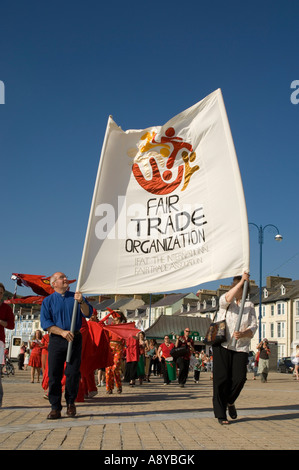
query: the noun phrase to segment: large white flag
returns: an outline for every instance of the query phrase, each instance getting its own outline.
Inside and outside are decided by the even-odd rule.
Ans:
[[[190,288],[202,283],[241,274],[249,268],[249,242],[247,214],[239,168],[221,91],[216,90],[200,102],[176,116],[164,125],[145,129],[123,131],[109,116],[94,192],[78,280],[78,287],[83,293],[122,294],[161,292]]]

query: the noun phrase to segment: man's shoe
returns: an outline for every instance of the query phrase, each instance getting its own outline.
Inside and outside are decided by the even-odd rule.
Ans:
[[[67,410],[66,414],[71,417],[75,416],[76,414],[76,408],[74,404],[68,404],[67,406]]]
[[[48,414],[47,419],[52,419],[52,420],[61,418],[61,414],[60,410],[50,410],[52,411]]]
[[[228,411],[229,415],[232,419],[236,419],[237,417],[237,412],[234,404],[230,405],[228,403]]]

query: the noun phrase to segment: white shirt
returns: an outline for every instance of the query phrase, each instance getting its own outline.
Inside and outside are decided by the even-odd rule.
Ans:
[[[236,345],[232,346],[231,342],[236,325],[237,324],[240,307],[235,301],[235,300],[230,303],[226,301],[224,293],[220,298],[219,303],[219,310],[216,317],[215,321],[220,321],[226,318],[226,335],[227,341],[221,344],[223,347],[240,352],[244,352],[248,353],[251,341],[251,338],[247,337],[241,338],[236,341]],[[244,308],[241,323],[239,331],[244,331],[251,328],[253,335],[254,335],[257,329],[257,320],[255,311],[253,303],[249,301],[245,301]]]

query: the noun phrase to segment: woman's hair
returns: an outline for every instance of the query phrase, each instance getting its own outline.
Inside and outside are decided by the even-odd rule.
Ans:
[[[234,279],[233,280],[231,286],[232,287],[233,287],[239,283],[241,281],[242,277],[243,276],[236,276],[232,278]],[[250,285],[248,282],[247,294],[251,293],[250,292]]]
[[[121,323],[126,323],[127,321],[127,320],[123,312],[119,310],[116,310],[114,311],[120,319]]]

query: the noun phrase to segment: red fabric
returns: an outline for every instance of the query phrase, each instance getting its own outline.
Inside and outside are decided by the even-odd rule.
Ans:
[[[138,363],[140,355],[139,344],[138,340],[135,338],[131,337],[126,340],[126,361],[129,362],[133,362],[137,361]]]
[[[109,339],[108,334],[100,323],[83,319],[81,331],[82,337],[82,351],[81,372],[82,376],[88,376],[90,372],[98,369],[107,367],[113,364],[113,356],[109,344]]]
[[[110,342],[111,341],[120,341],[120,337],[114,333],[110,332],[108,334]]]
[[[0,319],[7,322],[7,326],[5,328],[10,329],[10,330],[14,329],[15,324],[14,323],[14,315],[12,310],[10,306],[3,302],[0,306]],[[0,324],[0,341],[2,341],[5,345],[5,332],[4,327]]]
[[[137,335],[140,330],[141,329],[137,329],[134,322],[129,322],[131,323],[123,323],[115,325],[106,325],[102,324],[102,327],[106,330],[112,333],[113,333],[123,339],[127,340],[132,337]]]
[[[48,353],[49,338],[49,334],[47,332],[42,338],[42,340],[41,340],[44,347],[42,349],[42,355],[47,355]]]
[[[94,371],[93,371],[86,377],[81,377],[79,385],[79,388],[77,396],[75,401],[78,402],[84,402],[84,399],[87,394],[92,391],[97,391],[97,387],[96,387]]]

